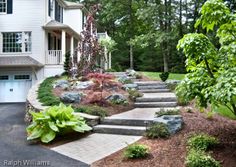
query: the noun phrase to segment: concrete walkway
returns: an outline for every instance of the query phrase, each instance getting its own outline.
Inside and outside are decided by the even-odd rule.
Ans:
[[[75,141],[59,146],[52,148],[52,150],[69,157],[83,162],[87,164],[91,164],[96,161],[101,159],[124,148],[129,144],[131,144],[142,138],[142,136],[130,136],[120,135],[106,134],[102,134],[94,133],[85,138]]]

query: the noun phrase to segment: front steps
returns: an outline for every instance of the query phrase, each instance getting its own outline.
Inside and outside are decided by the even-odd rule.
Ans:
[[[101,124],[103,125],[98,125],[94,127],[94,132],[98,133],[115,134],[129,135],[140,136],[144,134],[146,130],[146,127],[140,126],[133,126],[117,125],[105,125]]]
[[[145,114],[144,115],[144,116],[139,118],[135,118],[135,115],[136,116],[143,113],[152,112],[149,110],[155,110],[156,107],[158,113],[162,108],[166,110],[170,108],[176,108],[177,106],[177,100],[175,94],[170,92],[170,90],[168,89],[166,84],[162,82],[150,81],[152,82],[135,82],[138,86],[138,90],[143,93],[144,93],[144,96],[136,99],[136,101],[133,105],[140,111],[138,112],[132,112],[132,114],[127,114],[132,111],[121,114],[121,116],[116,116],[106,117],[103,121],[102,119],[101,124],[93,127],[93,131],[97,133],[117,134],[124,135],[144,135],[146,130],[147,125],[151,123],[154,117],[154,114],[152,119],[148,118],[145,119]]]

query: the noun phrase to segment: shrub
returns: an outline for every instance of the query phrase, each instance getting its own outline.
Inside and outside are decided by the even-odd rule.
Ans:
[[[200,150],[205,151],[211,147],[219,143],[219,141],[214,137],[210,136],[206,134],[196,134],[194,135],[190,138],[188,139],[187,144],[190,149]]]
[[[166,124],[162,123],[154,123],[149,127],[148,127],[146,131],[146,135],[147,137],[152,139],[157,138],[166,138],[170,136],[170,131],[169,133],[168,128]]]
[[[165,115],[179,115],[180,114],[180,110],[178,109],[169,110],[159,109],[161,110],[155,113],[156,117],[159,117]]]
[[[125,77],[121,77],[117,80],[121,83],[124,84],[133,84],[133,81],[129,78]]]
[[[148,156],[149,152],[149,148],[145,145],[137,144],[132,144],[134,145],[130,145],[125,149],[124,153],[124,157],[128,158],[129,159],[144,158]]]
[[[31,125],[28,126],[26,130],[27,130],[28,135],[27,140],[31,140],[40,138],[40,140],[44,143],[48,143],[53,140],[56,136],[58,134],[67,132],[72,130],[77,132],[84,133],[85,131],[89,131],[93,129],[87,125],[82,117],[73,114],[74,110],[69,105],[68,107],[61,103],[59,106],[53,106],[43,111],[38,113],[32,112],[31,113],[33,117],[33,121]]]
[[[129,96],[129,98],[134,101],[137,99],[135,98],[141,97],[144,95],[140,92],[134,89],[130,89],[128,90]]]
[[[193,150],[191,150],[188,154],[186,158],[185,163],[187,167],[220,167],[220,163],[213,158],[208,154],[207,154],[204,152],[197,150],[199,151]]]
[[[119,105],[127,105],[128,103],[129,102],[125,99],[114,99],[110,100],[111,105],[112,104]]]
[[[93,106],[80,106],[76,108],[75,107],[75,112],[85,113],[87,114],[99,116],[103,118],[103,117],[108,116],[108,111],[105,109],[101,107],[95,105]]]
[[[169,72],[164,72],[158,75],[160,76],[160,77],[163,82],[164,82],[168,79],[169,75]]]
[[[54,96],[52,90],[53,90],[53,86],[52,86],[55,80],[55,78],[53,77],[52,77],[45,79],[40,85],[38,91],[38,97],[39,101],[43,104],[42,105],[46,106],[50,106],[57,105],[60,103],[60,99],[58,97]]]
[[[64,71],[64,75],[69,75],[70,71],[70,67],[71,69],[70,64],[71,63],[70,60],[71,62],[70,58],[71,54],[70,51],[66,53],[65,56],[64,69],[65,73]]]

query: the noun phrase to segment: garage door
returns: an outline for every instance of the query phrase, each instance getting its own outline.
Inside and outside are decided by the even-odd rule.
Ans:
[[[25,102],[26,100],[27,94],[32,84],[31,75],[29,74],[22,74],[16,73],[18,74],[0,74],[0,103],[6,103],[21,102]]]

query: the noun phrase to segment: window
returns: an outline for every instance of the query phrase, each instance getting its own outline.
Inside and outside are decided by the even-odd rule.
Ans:
[[[2,13],[6,13],[7,11],[7,0],[0,0],[0,15]]]
[[[59,22],[63,23],[63,8],[59,5],[57,1],[55,1],[55,20]]]
[[[14,75],[14,80],[29,80],[30,79],[30,75]]]
[[[4,53],[21,52],[25,53],[26,52],[31,52],[32,48],[31,33],[32,32],[11,32],[9,33],[2,33],[3,37],[3,45],[2,50]]]
[[[9,80],[9,76],[7,75],[0,75],[0,80]]]

